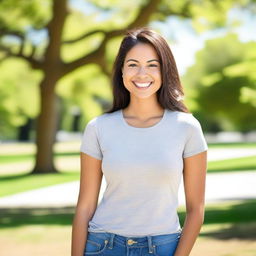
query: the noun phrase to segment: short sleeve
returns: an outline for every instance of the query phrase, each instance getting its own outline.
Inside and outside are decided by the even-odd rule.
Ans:
[[[189,135],[187,141],[186,141],[183,153],[183,158],[189,157],[197,154],[207,150],[208,148],[202,129],[200,124],[198,120],[193,116],[192,117],[192,118],[189,122],[189,127],[190,125],[189,131]]]
[[[83,134],[82,141],[80,149],[80,151],[100,160],[103,158],[102,152],[100,146],[98,134],[97,129],[97,118],[94,118],[88,122],[86,126]]]

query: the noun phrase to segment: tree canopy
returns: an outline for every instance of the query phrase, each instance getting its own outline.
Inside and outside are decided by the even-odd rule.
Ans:
[[[94,71],[105,75],[106,80],[111,72],[111,63],[117,50],[118,41],[126,29],[148,25],[155,20],[164,22],[167,17],[173,16],[192,20],[195,27],[200,31],[224,25],[227,11],[235,4],[244,6],[254,1],[244,0],[230,0],[222,1],[202,0],[198,1],[184,0],[135,0],[126,1],[116,0],[90,0],[86,1],[80,0],[38,0],[28,1],[11,0],[0,2],[0,59],[2,63],[11,58],[21,59],[30,64],[31,69],[39,71],[41,78],[38,83],[39,97],[39,114],[37,118],[36,138],[37,152],[34,173],[47,172],[52,172],[56,171],[53,161],[53,146],[57,128],[58,112],[56,90],[66,98],[65,89],[60,93],[58,84],[65,83],[64,79],[78,70],[93,65],[97,66]],[[82,80],[73,75],[74,84],[69,91],[72,96],[76,95],[76,91],[88,93],[90,90],[80,85]],[[79,102],[87,109],[88,105],[80,98],[75,96],[73,102]],[[109,95],[107,91],[102,90],[102,94]],[[90,102],[89,97],[85,96],[84,99]],[[94,86],[100,87],[102,85],[98,84]]]
[[[239,41],[237,35],[229,34],[221,38],[212,39],[207,41],[204,48],[197,53],[195,64],[189,68],[184,78],[185,83],[190,90],[196,103],[195,110],[200,117],[207,120],[205,128],[209,130],[234,130],[249,131],[255,129],[256,125],[256,121],[254,117],[255,110],[255,99],[256,79],[254,71],[256,67],[256,60],[255,56],[256,42],[243,43]]]

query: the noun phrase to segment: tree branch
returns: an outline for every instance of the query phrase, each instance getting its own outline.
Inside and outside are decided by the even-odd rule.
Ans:
[[[5,55],[4,59],[6,59],[8,57],[14,57],[21,58],[29,62],[32,67],[32,68],[37,69],[41,69],[42,67],[42,63],[36,60],[31,56],[26,56],[20,51],[17,53],[12,52],[10,48],[6,47],[7,46],[0,45],[0,51],[2,51]]]
[[[61,41],[63,30],[64,25],[67,14],[67,0],[55,0],[51,2],[53,2],[52,13],[52,18],[48,24],[47,25],[49,36],[49,42],[45,55],[46,66],[49,66],[50,70],[52,64],[54,65],[57,63],[53,63],[60,60],[60,53]]]
[[[126,28],[131,29],[139,26],[144,26],[149,23],[151,15],[155,12],[158,6],[161,2],[161,0],[149,0],[147,4],[146,5],[141,7],[135,20]]]
[[[174,15],[172,16],[177,16],[185,18],[192,18],[192,16],[190,8],[192,4],[190,3],[192,2],[188,2],[184,4],[180,11],[174,10],[167,7],[163,5],[163,6],[159,8],[159,12],[163,17]]]
[[[85,38],[87,36],[95,34],[100,32],[105,34],[104,38],[99,47],[88,55],[85,55],[78,59],[72,62],[63,64],[63,76],[82,66],[90,63],[94,63],[99,65],[105,73],[108,73],[104,59],[106,45],[109,40],[114,37],[119,36],[124,34],[125,30],[130,29],[135,27],[144,26],[148,23],[152,14],[156,9],[161,0],[155,0],[153,1],[148,1],[147,4],[141,7],[135,20],[129,24],[127,28],[110,31],[97,30],[89,32],[78,38],[71,41],[75,42],[80,40],[79,39]]]
[[[69,44],[77,42],[86,38],[92,35],[99,33],[107,33],[103,30],[95,30],[93,31],[87,32],[79,37],[74,39],[64,41],[63,44]]]
[[[1,28],[0,31],[0,37],[3,36],[13,36],[17,37],[21,40],[24,40],[25,38],[24,34],[19,31],[10,30],[10,31],[4,28]]]
[[[20,41],[20,46],[18,52],[19,53],[14,53],[11,49],[6,46],[2,45],[0,45],[0,50],[1,50],[5,53],[5,57],[0,60],[2,61],[11,56],[11,57],[15,57],[22,58],[29,62],[33,68],[37,69],[40,68],[41,63],[35,59],[33,57],[36,50],[36,46],[34,45],[32,45],[32,49],[30,55],[31,56],[28,56],[24,55],[23,50],[24,52],[26,38],[24,34],[21,32],[20,31],[8,30],[6,28],[2,28],[1,30],[0,28],[0,37],[10,36],[14,36],[18,38]]]

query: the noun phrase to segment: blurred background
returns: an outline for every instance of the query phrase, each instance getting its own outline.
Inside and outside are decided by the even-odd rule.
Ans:
[[[29,1],[9,0],[0,2],[0,227],[1,256],[26,255],[70,255],[71,227],[79,186],[79,150],[82,133],[88,121],[110,107],[112,100],[110,79],[113,62],[123,35],[127,29],[143,26],[148,26],[163,35],[169,43],[175,57],[185,93],[185,102],[195,117],[200,121],[209,147],[205,222],[198,240],[191,254],[193,256],[256,256],[256,69],[256,0],[131,0],[127,1],[115,0],[38,0]],[[181,186],[179,214],[183,223],[185,214],[183,190]],[[105,188],[105,180],[102,181],[100,199]]]

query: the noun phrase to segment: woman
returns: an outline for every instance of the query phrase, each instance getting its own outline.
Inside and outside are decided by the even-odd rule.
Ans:
[[[125,256],[130,255],[185,256],[189,254],[198,235],[204,218],[204,197],[207,160],[207,145],[199,122],[187,109],[182,100],[183,92],[174,58],[166,41],[158,33],[146,28],[140,28],[128,32],[122,42],[114,65],[113,80],[113,105],[111,110],[93,119],[88,123],[84,132],[81,148],[81,166],[80,191],[73,224],[72,239],[72,256],[97,255]],[[178,199],[178,189],[183,174],[186,203],[186,218],[182,230],[177,213]],[[107,185],[102,199],[97,206],[103,172]]]

